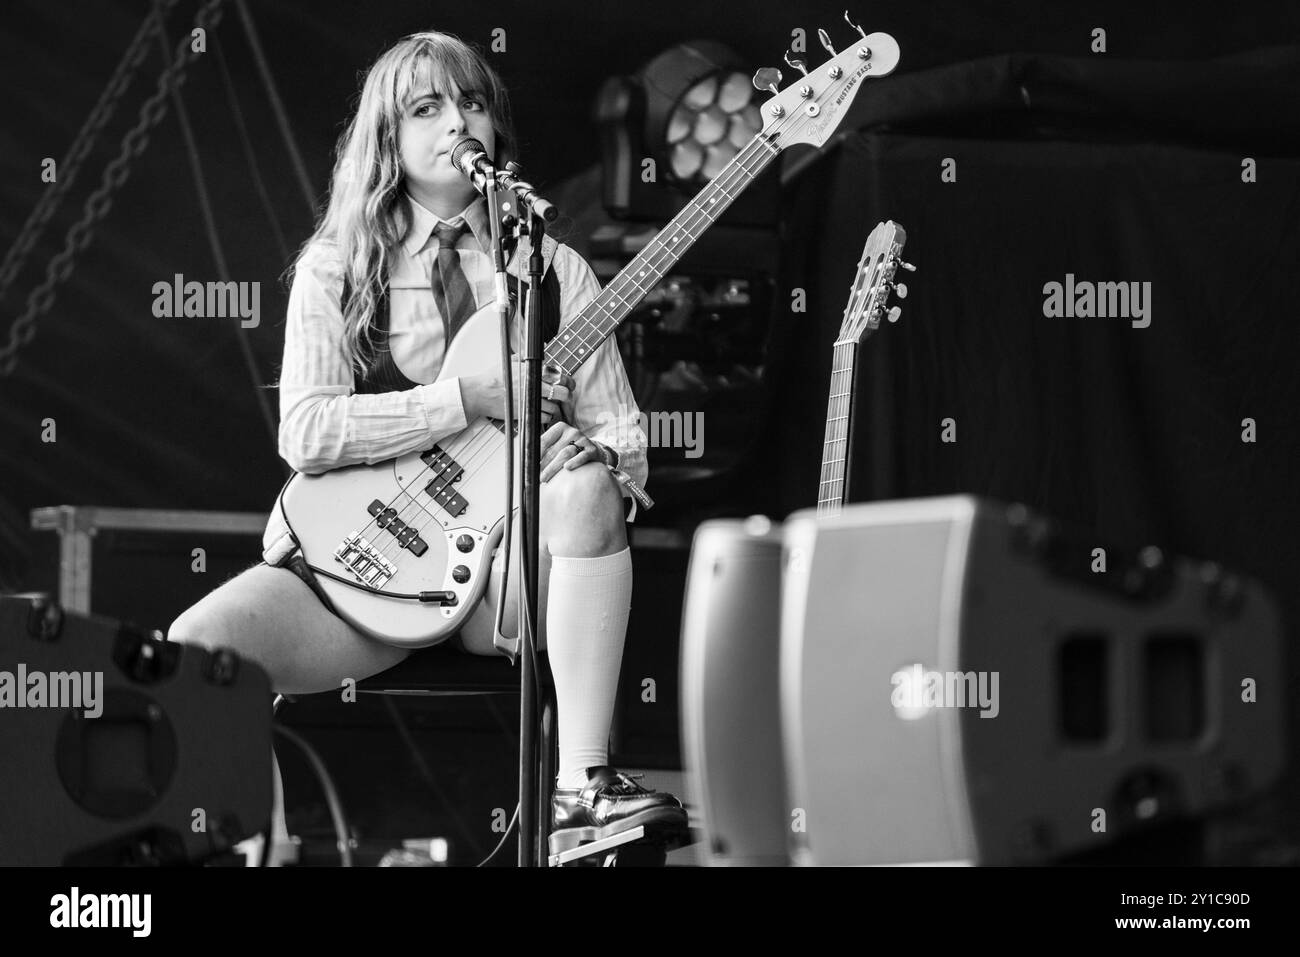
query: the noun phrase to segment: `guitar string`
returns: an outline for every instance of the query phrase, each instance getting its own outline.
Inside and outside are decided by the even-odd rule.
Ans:
[[[713,182],[724,195],[742,179],[747,176],[752,178],[755,174],[744,164],[758,151],[758,147],[766,146],[762,135],[755,137],[737,156],[733,165],[732,175],[725,177],[720,176]],[[485,446],[493,444],[493,429],[481,430],[488,434],[485,439],[470,450],[470,456],[462,467],[462,482],[466,476],[471,478],[487,465],[493,457],[494,449],[489,451],[487,457],[488,461],[482,461],[485,457],[476,453]],[[706,219],[709,209],[693,199],[687,205],[691,213],[679,222],[679,235],[688,235],[699,227],[701,218]],[[408,486],[402,486],[398,496],[405,494],[409,500],[395,517],[402,518],[410,506],[423,511],[423,505],[409,493],[410,486],[419,482],[423,477],[423,470]],[[381,545],[380,554],[391,563],[399,555],[403,548],[394,536]],[[597,340],[603,341],[608,335],[593,324],[590,329],[595,333],[595,337],[590,343],[585,332],[578,335],[576,340],[581,343],[584,351]],[[660,243],[654,251],[654,255],[643,262],[657,273],[663,267],[663,261],[654,261],[661,252],[668,253],[667,244]],[[630,302],[626,297],[627,290],[616,290],[614,281],[606,288],[626,305]],[[442,521],[437,515],[433,515],[417,528],[417,535],[434,522]],[[606,318],[612,318],[612,313],[607,307],[596,310],[597,315],[604,313]],[[451,449],[446,448],[449,457],[456,461]],[[572,353],[573,347],[567,344],[562,347]],[[562,362],[558,360],[549,364],[563,366]],[[573,338],[572,331],[566,338],[566,343]],[[447,483],[443,488],[450,488],[452,483]],[[632,285],[639,289],[639,285],[633,281]],[[372,522],[367,524],[366,529],[375,521],[372,517]],[[715,204],[716,200],[709,204],[711,208]],[[673,259],[671,254],[664,259]],[[391,501],[386,507],[392,508]],[[641,290],[643,295],[649,290]],[[410,522],[402,519],[409,526]],[[745,156],[746,151],[752,155]],[[569,358],[577,358],[571,354]],[[425,466],[431,471],[432,467]]]
[[[500,446],[493,438],[504,441],[505,437],[492,426],[479,429],[471,441],[476,440],[471,448],[459,442],[464,433],[460,433],[447,443],[438,443],[449,458],[462,468],[461,482],[474,477],[494,459],[496,449],[487,446]],[[393,502],[405,497],[406,501],[388,520],[388,528],[394,519],[401,519],[408,528],[414,527],[419,537],[431,525],[442,521],[438,515],[431,512],[409,491],[424,479],[424,473],[434,471],[427,463],[408,484],[399,486],[399,493],[384,506],[384,511],[393,507]],[[711,182],[731,203],[743,190],[728,196],[730,190],[746,177],[752,178],[762,171],[751,172],[745,163],[766,148],[769,152],[767,160],[774,158],[766,132],[756,135],[728,166],[732,174],[725,177],[721,175]],[[701,220],[707,220],[710,209],[698,203],[694,197],[686,205],[683,211],[690,213],[678,223],[678,235],[689,235],[699,227]],[[651,256],[642,263],[657,274],[664,263],[674,259],[666,243],[659,243]],[[382,558],[391,563],[405,550],[396,537],[391,535],[378,550]],[[609,335],[593,323],[588,327],[595,337],[589,342],[585,331],[576,336],[585,351],[594,343],[601,342]],[[629,302],[626,290],[615,289],[619,276],[606,288],[626,306]],[[409,519],[408,510],[414,509],[417,518],[423,512],[424,521],[416,527]],[[578,357],[568,342],[572,337],[572,331],[560,351],[570,351],[569,360]],[[357,533],[363,537],[373,526],[378,527],[375,516]],[[607,320],[613,316],[613,311],[607,306],[596,309],[597,316],[603,313]],[[639,283],[624,278],[624,285],[630,284],[644,296],[648,290],[641,290]],[[447,482],[439,490],[450,490],[455,483]],[[557,352],[556,361],[549,363],[567,369],[558,358]],[[697,239],[699,235],[692,237],[686,248]],[[434,507],[446,509],[435,500]],[[463,465],[459,458],[465,458]],[[711,202],[710,207],[717,205]]]
[[[842,407],[847,398],[841,394],[844,390],[836,387],[836,377],[843,375],[852,369],[833,370],[831,385],[831,398],[829,404],[828,417],[824,447],[841,441],[848,436],[831,438],[832,431],[839,432],[841,417],[847,411]],[[855,274],[848,312],[852,312],[854,305],[862,294],[866,277],[860,268]],[[824,462],[819,485],[818,506],[824,503],[824,496],[829,496],[834,493],[825,486],[835,484],[834,480],[827,479],[828,467]],[[875,272],[875,264],[872,264],[871,272]],[[842,344],[837,342],[837,348]]]
[[[834,421],[828,418],[827,436],[824,447],[833,443],[848,442],[848,404],[852,397],[843,389],[836,389],[834,380],[836,375],[852,374],[852,362],[849,368],[833,371],[832,378],[830,412],[836,415]],[[891,242],[885,252],[877,252],[866,271],[859,269],[852,287],[849,312],[860,295],[865,295],[868,305],[880,283],[874,280],[871,286],[865,286],[868,275],[879,281],[882,264],[898,252]],[[836,501],[843,497],[844,476],[842,467],[838,478],[827,478],[828,473],[835,470],[823,462],[819,491],[818,506]],[[837,347],[843,344],[855,353],[858,343],[855,339],[862,333],[864,327],[858,324],[867,313],[865,308],[860,308],[854,318],[853,329],[847,331],[852,338],[837,343]],[[842,430],[844,434],[835,438],[830,438],[832,421],[836,422],[836,431]],[[842,453],[847,456],[847,444]]]
[[[845,394],[849,389],[837,388],[833,380],[831,390],[832,396],[830,407],[835,419],[828,419],[827,432],[829,437],[833,424],[836,434],[842,430],[845,434],[827,439],[825,445],[847,441],[847,420],[849,396]],[[838,479],[830,479],[825,476],[834,469],[823,463],[822,478],[819,484],[819,506],[825,502],[842,496],[843,475]],[[851,303],[855,302],[863,293],[867,276],[860,269],[855,277],[852,293]],[[869,272],[874,275],[879,265],[880,256],[871,264]],[[852,372],[852,365],[848,368],[839,370],[835,375],[843,376]],[[853,342],[846,342],[842,344],[847,346],[852,354],[854,347]],[[869,295],[870,289],[864,291]]]
[[[728,198],[728,207],[743,190],[728,196],[729,190],[747,176],[751,179],[760,174],[766,166],[781,150],[773,150],[771,139],[785,131],[775,129],[756,134],[728,165],[719,176],[710,182],[710,187],[714,186]],[[461,466],[461,481],[475,477],[495,456],[494,437],[504,442],[506,437],[493,426],[489,425],[481,429],[472,439],[477,440],[473,448],[463,448],[460,443],[463,432],[453,437],[450,442],[438,443],[449,459]],[[391,508],[393,502],[405,496],[407,502],[387,521],[390,527],[394,518],[401,518],[411,507],[425,520],[417,527],[407,519],[402,519],[407,528],[416,527],[416,534],[423,538],[423,532],[431,525],[442,522],[440,517],[418,500],[410,490],[424,479],[424,472],[433,472],[433,467],[426,464],[410,482],[399,487],[399,492],[384,506],[384,510]],[[707,220],[710,210],[696,202],[696,197],[692,197],[681,212],[689,215],[675,217],[679,235],[689,235],[703,220]],[[651,257],[645,258],[643,265],[657,273],[662,265],[681,258],[664,243],[658,243]],[[637,282],[624,278],[626,271],[613,280],[603,293],[607,291],[627,305],[631,301],[626,298],[627,289],[614,289],[621,277],[625,286],[630,285],[637,289],[643,297],[649,290],[642,290]],[[381,556],[391,564],[405,549],[394,535],[378,549]],[[594,343],[604,342],[610,331],[602,330],[590,321],[589,329],[595,333],[591,343],[587,341],[586,331],[577,336],[584,352]],[[763,165],[753,173],[745,166],[745,162],[764,151],[768,152]],[[578,358],[567,338],[556,354],[556,363],[567,373],[567,365],[563,365],[558,358],[560,353],[567,350],[569,359]],[[605,319],[613,318],[613,310],[607,305],[595,309],[596,315],[604,314]],[[359,536],[377,524],[375,516],[360,529]],[[455,457],[468,450],[469,456],[462,466]],[[797,114],[777,126],[788,126],[796,118]],[[454,483],[448,482],[440,490],[449,490]],[[661,252],[665,254],[659,262],[653,261]],[[435,501],[432,507],[447,509]],[[697,234],[686,245],[687,249],[697,238]],[[657,276],[653,282],[658,282],[663,276]],[[731,180],[735,180],[724,184],[724,179]],[[717,205],[711,201],[710,207]],[[458,446],[455,450],[448,446]]]
[[[472,448],[463,448],[458,441],[464,433],[454,437],[451,443],[439,443],[449,459],[461,466],[461,481],[475,476],[495,458],[495,449],[487,446],[500,446],[493,438],[504,441],[505,437],[497,432],[496,427],[489,426],[481,429],[474,439],[479,439]],[[408,528],[415,527],[417,535],[423,537],[422,533],[431,525],[442,521],[438,515],[430,512],[409,490],[423,480],[425,472],[433,472],[433,467],[426,464],[408,484],[399,487],[399,493],[384,506],[384,510],[391,508],[393,502],[404,496],[407,501],[388,521],[386,528],[391,525],[394,518],[401,519]],[[769,150],[766,158],[768,162],[778,154],[780,150],[772,151],[769,134],[765,132],[756,135],[727,167],[733,174],[725,177],[721,175],[710,183],[726,196],[729,190],[745,177],[754,178],[762,169],[752,172],[745,166],[745,162],[763,149]],[[689,214],[678,223],[679,235],[688,235],[698,227],[701,220],[707,220],[710,209],[698,203],[694,197],[686,205],[683,211]],[[674,259],[666,243],[658,243],[653,256],[643,262],[657,273],[665,262]],[[392,536],[377,550],[385,560],[391,563],[405,550],[396,537]],[[577,337],[584,351],[594,342],[604,340],[609,334],[593,324],[590,327],[596,337],[589,343],[585,332]],[[618,290],[614,288],[618,280],[617,276],[607,289],[625,305],[629,303],[626,294],[627,290]],[[407,514],[408,509],[414,509],[418,516],[425,520],[418,526],[402,516]],[[596,310],[597,315],[604,313],[607,319],[613,316],[612,310],[607,305]],[[638,283],[624,278],[624,285],[630,284],[639,290],[643,297],[648,290],[641,290]],[[464,451],[469,451],[469,456],[463,465],[456,459]],[[377,525],[377,518],[373,517],[361,530],[368,531],[372,525]],[[577,357],[571,345],[566,344],[561,348],[570,352],[570,359]],[[449,490],[454,483],[448,482],[440,487],[440,491]],[[728,197],[729,205],[742,190]],[[661,252],[667,254],[659,261],[654,260]],[[433,506],[448,510],[435,500]],[[487,455],[478,454],[486,448]],[[454,451],[449,445],[458,446]],[[691,238],[692,244],[698,236]],[[710,208],[716,204],[711,201]]]
[[[855,277],[855,284],[852,290],[852,296],[851,301],[856,300],[861,292],[867,277],[860,272]],[[391,549],[393,554],[384,554],[385,558],[390,560],[400,552],[401,547],[395,538],[391,542],[386,544],[380,553],[387,553]],[[480,433],[483,433],[486,437],[484,441],[477,443],[479,448],[488,443],[496,436],[493,427],[479,429]],[[424,510],[420,503],[411,496],[404,486],[402,492],[406,494],[410,500],[409,504],[414,506],[424,512]],[[846,401],[843,396],[836,396],[833,401],[836,403],[836,407],[843,413],[843,407]],[[878,268],[883,255],[878,254],[875,262],[873,263],[870,271],[873,275]],[[434,521],[438,521],[437,516],[431,516],[417,531],[421,531]],[[471,477],[487,464],[485,463],[470,473]],[[448,456],[454,458],[452,449],[449,448],[444,450],[448,453]],[[587,345],[585,336],[579,336],[579,341]],[[831,481],[823,479],[819,488],[826,485]],[[705,212],[705,207],[701,206],[697,206],[700,212]],[[828,439],[827,443],[834,441],[843,441],[843,439]],[[472,452],[470,462],[478,457]],[[443,488],[447,488],[452,483],[446,483]],[[659,267],[656,264],[653,268],[657,271]],[[827,494],[833,493],[833,490],[827,490]],[[405,512],[407,506],[403,506],[402,512]],[[725,192],[725,187],[720,185],[720,188]],[[612,318],[612,313],[607,316],[607,318]],[[842,484],[842,479],[835,481]],[[615,285],[611,282],[611,288]],[[501,440],[504,440],[504,436],[501,436]],[[572,347],[565,347],[571,350]],[[744,171],[748,174],[748,169]]]
[[[753,147],[757,153],[757,147],[764,147],[770,150],[763,165],[764,166],[780,153],[780,149],[773,148],[772,140],[785,132],[787,127],[793,125],[795,121],[801,119],[801,114],[797,112],[789,114],[783,121],[776,123],[771,132],[764,130],[755,135],[751,140],[737,155],[728,165],[723,171],[723,175],[727,173],[735,167],[740,167],[746,175],[753,176],[758,174],[755,173],[751,174],[747,169],[743,169],[743,163],[742,156]],[[409,499],[408,505],[412,505],[420,512],[427,516],[427,520],[417,529],[417,535],[431,524],[439,520],[437,515],[432,514],[410,493],[409,489],[420,481],[423,477],[423,472],[428,471],[432,471],[432,467],[426,464],[425,468],[421,470],[418,476],[405,486],[401,486],[399,490],[399,496],[404,495]],[[380,552],[387,559],[394,557],[403,549],[394,537],[391,543],[386,543],[381,547]],[[702,206],[696,205],[694,196],[686,205],[683,211],[692,210],[692,216],[696,213],[700,214],[703,218],[707,218],[707,210]],[[487,439],[483,442],[478,443],[480,448],[491,443],[492,436],[495,431],[494,427],[488,427],[479,431],[487,434]],[[613,288],[615,284],[623,274],[621,272],[620,277],[616,277],[611,283],[608,289],[623,300],[623,305],[628,305],[628,300],[621,295]],[[596,336],[594,341],[599,342],[604,340],[612,329],[603,331],[595,328]],[[721,175],[711,182],[710,186],[717,184],[725,196],[727,188],[721,185],[721,182],[724,177]],[[598,309],[597,313],[604,311],[607,313],[606,318],[613,318],[613,311],[606,306],[602,309]],[[482,462],[473,472],[469,473],[471,478],[489,463],[487,462]],[[690,217],[686,217],[680,225],[685,227],[688,231],[694,228],[694,224],[688,226],[687,224]],[[579,341],[583,344],[583,353],[587,347],[590,343],[586,342],[585,334],[579,337]],[[570,359],[576,358],[578,354],[573,352],[571,344],[564,347],[570,352]],[[646,263],[650,265],[653,270],[657,272],[659,268],[659,264],[650,263],[647,258]],[[372,517],[372,520],[364,526],[362,530],[367,530],[372,524],[376,524],[376,519]],[[634,286],[641,292],[641,296],[644,296],[649,290],[640,290],[639,284],[634,283],[630,283]],[[489,449],[486,458],[490,460],[493,457],[494,449]],[[447,482],[441,487],[440,491],[444,491],[453,483]],[[385,554],[389,548],[396,546],[392,556]],[[404,513],[407,507],[405,504],[395,517],[400,517],[400,514]],[[687,245],[687,249],[695,241],[698,237],[694,237]],[[391,502],[396,500],[396,495],[384,509],[391,508]],[[450,440],[454,443],[461,437],[459,435]],[[444,449],[448,454],[449,459],[451,457],[451,453],[450,449]],[[667,252],[667,247],[661,244],[661,249]],[[736,198],[731,196],[727,205]],[[462,479],[466,470],[462,467]],[[567,366],[561,368],[567,373]],[[471,452],[471,456],[475,458],[475,453]],[[666,259],[673,259],[671,255]],[[483,456],[476,456],[481,460]],[[736,195],[743,191],[742,188]],[[629,280],[624,280],[625,285]],[[656,277],[655,282],[660,281]],[[758,172],[762,172],[760,167]],[[506,440],[503,435],[502,440]],[[391,518],[388,523],[391,524]]]

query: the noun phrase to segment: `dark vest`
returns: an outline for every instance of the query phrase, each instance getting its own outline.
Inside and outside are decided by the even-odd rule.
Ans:
[[[388,347],[387,336],[389,329],[389,302],[388,291],[386,287],[378,302],[374,325],[375,360],[355,389],[355,394],[372,394],[407,390],[418,386],[402,373],[393,359]],[[549,342],[560,328],[560,286],[554,268],[548,268],[543,277],[540,307],[543,342]],[[520,283],[514,275],[507,275],[507,284],[513,308],[518,306]],[[350,293],[350,287],[345,275],[340,307],[346,307]]]

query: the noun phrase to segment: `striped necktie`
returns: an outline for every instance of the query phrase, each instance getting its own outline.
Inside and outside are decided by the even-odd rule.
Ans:
[[[434,230],[439,242],[436,269],[432,270],[431,288],[444,326],[445,342],[449,344],[465,321],[476,309],[475,299],[469,283],[461,267],[456,247],[458,239],[470,230],[468,224],[463,222],[458,226],[439,224]]]

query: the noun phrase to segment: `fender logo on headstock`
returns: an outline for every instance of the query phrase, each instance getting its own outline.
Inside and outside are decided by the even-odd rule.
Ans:
[[[833,103],[825,112],[820,120],[809,124],[809,128],[814,137],[821,137],[823,133],[828,127],[832,129],[839,124],[838,113],[846,97],[850,96],[859,80],[872,70],[872,64],[868,62],[863,64],[845,83],[844,89],[840,93]]]

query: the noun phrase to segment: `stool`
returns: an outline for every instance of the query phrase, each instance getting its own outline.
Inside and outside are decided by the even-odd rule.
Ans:
[[[436,646],[415,651],[400,663],[385,671],[357,682],[357,692],[384,695],[462,696],[520,695],[520,671],[503,656],[487,656],[465,653],[454,648],[450,640]],[[520,839],[535,839],[534,861],[547,861],[551,816],[551,802],[558,763],[558,736],[555,692],[545,650],[538,652],[538,704],[540,715],[538,746],[536,820],[531,828],[520,820]],[[293,697],[281,696],[288,702]]]

